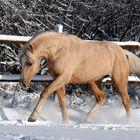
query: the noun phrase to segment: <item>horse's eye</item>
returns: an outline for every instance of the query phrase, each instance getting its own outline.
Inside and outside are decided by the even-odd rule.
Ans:
[[[33,64],[31,62],[27,62],[27,65],[30,66]]]

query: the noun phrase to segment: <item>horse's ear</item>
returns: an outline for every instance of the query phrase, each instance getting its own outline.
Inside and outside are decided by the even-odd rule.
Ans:
[[[32,52],[33,52],[33,45],[31,44],[29,44],[29,51]]]
[[[19,47],[22,48],[23,48],[25,43],[19,43]]]

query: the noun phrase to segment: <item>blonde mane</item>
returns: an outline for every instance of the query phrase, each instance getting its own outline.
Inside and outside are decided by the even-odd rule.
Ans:
[[[18,55],[19,62],[20,60],[21,62],[21,58],[24,57],[28,60],[29,59],[35,60],[37,58],[30,52],[28,44],[26,44],[25,47],[23,47]]]

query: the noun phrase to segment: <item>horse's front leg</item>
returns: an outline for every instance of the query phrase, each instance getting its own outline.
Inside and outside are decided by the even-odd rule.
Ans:
[[[36,121],[38,114],[39,114],[44,102],[51,93],[55,91],[61,87],[63,87],[64,84],[65,86],[65,80],[63,79],[67,79],[63,76],[58,76],[48,87],[44,89],[40,96],[40,98],[36,106],[30,116],[28,120],[29,122],[33,122]]]

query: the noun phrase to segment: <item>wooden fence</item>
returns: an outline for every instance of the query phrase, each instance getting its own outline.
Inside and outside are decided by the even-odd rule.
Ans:
[[[18,44],[20,48],[23,45],[20,45],[26,43],[30,38],[31,40],[31,36],[21,36],[5,35],[0,35],[0,44],[8,44],[12,43],[14,44]],[[133,50],[140,50],[140,44],[139,42],[130,41],[126,42],[113,42],[119,45],[124,49]],[[13,75],[9,74],[11,75],[2,74],[1,76],[0,74],[0,81],[11,81],[11,82],[15,81],[19,81],[20,75],[15,74]],[[48,75],[36,75],[33,79],[32,81],[48,81],[52,80],[52,77]],[[136,83],[140,82],[140,79],[136,77],[132,76],[129,76],[129,82]],[[111,80],[110,78],[106,78],[102,81],[105,82],[110,82]],[[93,41],[91,40],[86,40],[89,41]]]

